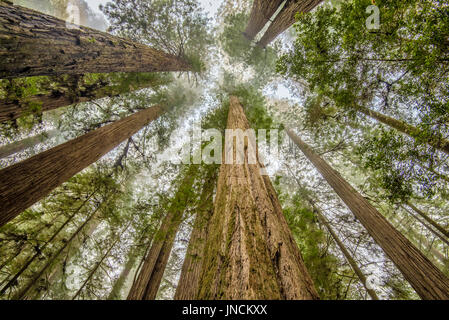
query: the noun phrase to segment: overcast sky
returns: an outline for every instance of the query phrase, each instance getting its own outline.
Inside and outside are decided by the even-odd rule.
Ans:
[[[209,17],[213,18],[222,1],[220,0],[199,0],[199,3],[203,6],[204,10],[208,13]],[[106,3],[111,0],[86,0],[89,5],[95,12],[100,13],[102,12],[98,8],[100,4],[106,4]]]

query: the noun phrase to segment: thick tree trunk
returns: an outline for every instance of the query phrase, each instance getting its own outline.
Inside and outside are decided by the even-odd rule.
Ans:
[[[284,7],[275,18],[268,28],[264,35],[258,43],[258,46],[264,48],[274,40],[278,36],[286,30],[296,22],[296,18],[295,17],[298,12],[308,13],[324,0],[288,0]]]
[[[365,107],[357,107],[356,110],[368,116],[409,136],[413,138],[422,134],[421,130],[403,121],[395,119]],[[449,140],[442,138],[441,139],[431,140],[426,141],[428,145],[429,145],[449,155]]]
[[[214,213],[210,222],[197,298],[202,299],[319,299],[316,291],[283,214],[274,189],[271,184],[269,177],[261,175],[261,164],[248,164],[248,156],[246,153],[244,164],[221,164],[217,191],[214,206]],[[250,128],[238,98],[233,96],[230,100],[227,129],[244,129]]]
[[[359,220],[373,238],[402,273],[422,299],[449,299],[449,281],[441,271],[436,267],[403,235],[392,226],[374,207],[347,182],[339,174],[305,143],[291,130],[286,130],[289,136],[318,170],[348,207]]]
[[[0,171],[0,227],[11,220],[21,212],[47,195],[55,188],[60,185],[79,172],[99,159],[123,141],[129,138],[143,127],[163,113],[163,109],[157,105],[136,113],[109,125],[100,128],[75,139],[55,147],[21,162],[6,168]]]
[[[2,159],[17,153],[23,151],[47,140],[57,135],[58,130],[50,130],[31,137],[26,138],[9,144],[4,146],[0,147],[0,159]]]
[[[261,30],[271,18],[275,13],[284,0],[254,0],[249,19],[248,24],[244,33],[244,34],[249,40],[253,40],[254,38]]]
[[[432,244],[424,237],[411,228],[406,228],[397,220],[396,216],[390,217],[398,229],[402,231],[417,247],[422,249],[423,251],[427,251],[431,253],[429,257],[434,263],[438,265],[442,268],[449,266],[449,260],[445,256],[445,255],[438,250],[432,247]]]
[[[449,243],[447,243],[447,241],[449,238],[449,233],[447,230],[437,223],[421,210],[411,203],[410,202],[406,202],[407,206],[409,207],[420,216],[423,218],[440,232],[447,238],[445,239],[441,238],[442,237],[438,235],[438,237],[442,239],[441,240],[445,242],[449,245]]]
[[[150,87],[155,83],[154,79],[145,80],[145,77],[134,76],[127,74],[131,76],[120,79],[105,79],[99,80],[93,84],[78,84],[77,81],[71,85],[57,83],[61,88],[56,91],[46,94],[42,94],[28,97],[20,101],[18,100],[13,101],[3,100],[0,101],[0,123],[16,119],[25,114],[30,113],[30,106],[41,106],[39,113],[41,113],[76,104],[84,102],[92,101],[106,97],[114,97],[126,93]],[[125,81],[127,85],[123,86],[118,83],[113,83],[116,81]]]
[[[155,299],[172,249],[176,234],[182,221],[182,217],[187,204],[192,200],[189,193],[191,190],[198,171],[198,165],[191,165],[181,183],[179,188],[170,205],[168,212],[165,217],[160,228],[155,236],[149,252],[146,257],[137,279],[133,284],[127,298],[129,300],[151,300]]]
[[[199,203],[196,212],[196,216],[187,251],[183,265],[181,274],[174,298],[176,300],[195,300],[198,293],[199,280],[202,268],[203,257],[205,246],[209,222],[214,210],[213,202],[214,190],[217,180],[218,171],[214,168],[212,168],[206,177]]]
[[[192,67],[182,59],[131,41],[85,27],[76,27],[68,28],[66,22],[51,16],[18,6],[11,5],[5,2],[0,2],[0,78],[6,79],[42,75],[78,74],[91,73],[132,72],[181,71],[189,71]]]

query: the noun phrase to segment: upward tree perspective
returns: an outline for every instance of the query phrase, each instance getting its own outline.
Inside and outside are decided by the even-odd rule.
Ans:
[[[123,72],[187,71],[191,69],[190,65],[181,58],[148,47],[144,45],[81,26],[70,26],[64,21],[18,6],[2,1],[0,7],[0,21],[4,27],[1,32],[3,50],[0,55],[0,78],[7,79],[30,76],[72,74]]]
[[[0,0],[0,300],[156,300],[135,305],[168,318],[266,317],[278,319],[281,310],[303,316],[311,305],[315,315],[326,300],[449,300],[449,6],[446,1],[413,0]],[[281,305],[245,300],[290,300]],[[157,300],[178,300],[176,306],[161,304]],[[223,304],[204,300],[233,300]],[[300,304],[292,300],[315,300]]]

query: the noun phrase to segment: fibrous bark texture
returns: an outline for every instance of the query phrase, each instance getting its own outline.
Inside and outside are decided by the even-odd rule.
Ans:
[[[71,26],[64,21],[26,8],[9,4],[5,2],[0,2],[0,77],[5,79],[41,75],[77,74],[92,73],[129,72],[184,71],[190,70],[191,66],[180,58],[146,46],[141,44],[88,28],[79,26]]]
[[[348,207],[359,220],[373,238],[397,267],[422,299],[449,299],[449,279],[436,267],[403,235],[397,230],[359,193],[336,171],[293,132],[290,128],[287,132],[290,137],[299,148],[313,164]]]
[[[254,0],[249,19],[248,24],[244,33],[246,37],[250,40],[254,39],[254,38],[261,30],[271,18],[277,10],[284,0]]]
[[[264,48],[274,40],[278,36],[286,30],[296,22],[296,18],[295,17],[298,12],[302,12],[306,13],[310,11],[324,0],[289,0],[284,7],[275,18],[268,28],[264,35],[258,43],[258,47],[259,46]]]
[[[196,299],[198,292],[199,280],[202,268],[203,257],[208,231],[208,226],[214,210],[213,202],[214,190],[216,185],[218,173],[216,169],[212,168],[207,175],[200,198],[200,201],[197,207],[195,220],[192,232],[190,237],[189,244],[183,265],[180,278],[174,298],[176,300],[192,300]]]
[[[136,280],[133,284],[128,295],[128,300],[151,300],[155,299],[172,249],[176,234],[182,221],[182,217],[187,204],[191,199],[189,191],[191,191],[198,169],[198,165],[191,165],[181,183],[179,188],[170,205],[168,212],[163,220],[160,228],[155,236],[152,244]]]
[[[136,113],[109,125],[103,127],[41,153],[19,163],[15,164],[0,171],[0,226],[5,224],[27,208],[47,195],[55,188],[60,185],[79,172],[99,159],[123,141],[129,138],[143,127],[163,113],[163,108],[155,106]]]
[[[281,209],[277,196],[268,176],[261,176],[261,164],[248,164],[248,156],[246,153],[244,164],[221,164],[214,207],[214,213],[210,222],[197,298],[202,299],[319,299],[313,283],[304,265],[303,261]],[[241,105],[237,97],[231,97],[227,129],[248,129],[249,125]],[[233,151],[235,158],[236,154],[235,147]]]

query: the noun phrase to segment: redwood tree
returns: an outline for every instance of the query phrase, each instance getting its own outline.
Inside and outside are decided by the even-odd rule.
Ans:
[[[88,28],[80,26],[68,27],[65,21],[22,7],[13,5],[6,2],[0,2],[0,44],[2,49],[0,53],[0,78],[9,79],[19,77],[46,75],[97,73],[124,72],[190,71],[192,67],[181,58],[161,51],[153,49],[141,44]]]
[[[178,189],[170,204],[170,205],[158,231],[154,237],[153,242],[149,251],[145,258],[144,262],[137,278],[133,284],[128,295],[128,300],[151,300],[155,299],[172,249],[176,234],[182,221],[184,211],[187,205],[192,199],[192,187],[198,172],[198,165],[191,165],[189,169],[184,173],[184,177],[180,184]]]
[[[273,0],[269,1],[263,0],[254,0],[249,19],[244,35],[250,40],[254,39],[254,38],[261,30],[271,18],[278,9],[284,0]]]
[[[279,35],[282,33],[295,23],[296,19],[295,17],[297,13],[302,12],[306,13],[310,11],[324,0],[288,0],[284,7],[275,18],[268,28],[265,33],[261,39],[258,43],[258,46],[262,47],[266,47],[270,43]]]
[[[209,169],[205,179],[199,202],[196,208],[196,216],[189,242],[189,244],[182,268],[181,275],[176,290],[174,299],[179,300],[195,300],[198,291],[199,279],[202,269],[203,255],[208,232],[208,225],[214,209],[213,204],[214,190],[216,183],[218,171],[214,166]]]
[[[197,299],[319,299],[313,283],[305,267],[300,253],[285,219],[275,191],[268,176],[261,176],[261,164],[248,164],[248,155],[245,155],[244,164],[221,164],[213,214],[210,223],[199,284]],[[231,96],[227,129],[249,129],[249,124],[237,97]]]
[[[66,181],[71,177],[96,161],[122,142],[130,137],[153,120],[157,118],[163,113],[163,109],[157,105],[136,113],[123,119],[95,130],[73,140],[69,141],[0,171],[0,226],[5,224],[30,206],[49,194],[52,190]]]
[[[422,299],[449,299],[449,279],[422,254],[408,239],[391,225],[380,213],[337,172],[290,129],[286,131],[290,137],[298,147],[313,164],[348,207],[359,220],[373,238],[386,254],[393,262]]]

